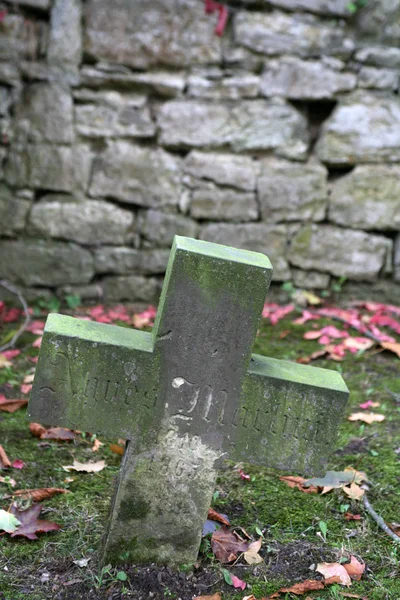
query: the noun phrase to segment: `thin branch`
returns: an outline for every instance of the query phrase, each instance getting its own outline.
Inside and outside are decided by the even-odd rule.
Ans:
[[[371,516],[381,529],[395,541],[395,542],[400,543],[400,537],[388,527],[381,516],[377,514],[371,505],[365,493],[363,497],[363,502],[366,509]]]
[[[28,306],[24,298],[19,290],[10,283],[4,280],[0,280],[0,286],[6,289],[13,294],[17,296],[23,308],[25,315],[25,320],[20,328],[14,335],[10,341],[4,345],[0,347],[0,352],[14,347],[18,339],[23,333],[27,328],[30,322],[30,316]]]

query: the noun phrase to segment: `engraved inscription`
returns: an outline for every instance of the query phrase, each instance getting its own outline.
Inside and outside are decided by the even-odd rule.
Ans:
[[[213,386],[209,385],[200,385],[191,382],[181,377],[175,377],[170,384],[176,390],[175,394],[176,402],[175,407],[179,415],[195,415],[207,422],[215,421],[221,424],[224,423],[225,410],[228,396],[226,390],[214,390]]]

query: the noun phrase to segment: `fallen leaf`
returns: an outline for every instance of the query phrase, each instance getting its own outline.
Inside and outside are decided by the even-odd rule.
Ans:
[[[396,342],[381,342],[380,344],[382,348],[383,348],[394,353],[400,358],[400,343]]]
[[[242,480],[250,481],[250,476],[243,471],[243,469],[239,469],[238,472]]]
[[[7,360],[11,360],[21,354],[21,350],[17,349],[9,349],[11,350],[7,350],[3,351],[0,355],[0,359],[3,355]]]
[[[28,384],[32,383],[34,379],[34,373],[33,373],[26,375],[24,378],[23,383]]]
[[[364,422],[368,424],[371,424],[375,422],[381,422],[385,420],[385,416],[381,414],[373,413],[362,413],[358,412],[360,413],[355,413],[351,414],[348,418],[349,421],[360,421]]]
[[[349,575],[344,566],[338,563],[328,563],[324,562],[317,565],[316,571],[320,573],[324,576],[325,580],[329,580],[332,578],[338,578],[336,582],[342,585],[351,586],[351,580]]]
[[[364,494],[366,492],[361,488],[357,484],[353,482],[349,487],[343,487],[343,492],[351,498],[349,499],[356,500],[360,500]]]
[[[11,462],[8,457],[3,447],[0,444],[0,469],[9,468],[11,467]]]
[[[74,464],[61,467],[66,471],[70,471],[72,470],[80,472],[87,472],[94,473],[99,472],[105,468],[106,464],[104,460],[101,460],[97,462],[80,463],[79,461],[74,460]]]
[[[8,533],[13,533],[21,523],[16,517],[15,515],[0,508],[0,529]]]
[[[354,598],[360,600],[367,600],[369,599],[365,596],[362,596],[355,594],[343,592],[339,592],[340,595],[347,598]]]
[[[365,564],[360,563],[355,556],[351,556],[351,562],[343,565],[351,579],[358,581],[360,580],[365,570]]]
[[[26,465],[22,460],[18,459],[15,459],[11,465],[12,468],[21,469],[25,467]]]
[[[349,512],[345,512],[344,515],[345,520],[351,521],[354,520],[360,520],[362,519],[361,515],[357,514],[353,514]]]
[[[92,448],[92,452],[97,452],[100,448],[100,447],[104,445],[103,441],[102,443],[98,438],[95,438]]]
[[[228,526],[231,524],[226,516],[219,513],[210,507],[208,511],[207,519],[211,520],[216,521]]]
[[[10,367],[12,366],[12,363],[8,360],[4,354],[0,354],[0,369]]]
[[[282,476],[278,478],[289,486],[289,487],[298,489],[304,493],[318,493],[318,487],[311,485],[304,487],[304,484],[307,480],[298,476]]]
[[[22,384],[20,387],[21,394],[22,393],[26,395],[29,394],[32,388],[32,384]]]
[[[398,536],[400,537],[400,524],[398,523],[387,523],[388,527]]]
[[[288,588],[281,588],[276,592],[267,597],[270,599],[278,598],[280,594],[286,593],[290,593],[300,595],[313,591],[324,589],[325,585],[322,581],[314,580],[305,580],[304,582],[298,583]]]
[[[197,596],[192,600],[221,600],[221,594],[217,592],[217,593],[211,595],[207,595]]]
[[[380,403],[378,402],[374,402],[370,400],[369,400],[364,403],[359,404],[359,407],[362,409],[376,408],[380,406]]]
[[[12,487],[15,487],[16,483],[16,481],[8,476],[4,477],[0,476],[0,483],[4,483]]]
[[[5,395],[0,394],[0,410],[5,412],[12,413],[13,413],[21,408],[26,405],[27,405],[28,401],[23,399],[9,399],[4,396]]]
[[[87,567],[90,560],[91,560],[90,556],[89,558],[83,558],[75,560],[73,560],[73,563],[82,568],[83,568]]]
[[[247,550],[245,551],[243,555],[246,562],[251,565],[256,564],[263,562],[263,558],[258,553],[261,547],[262,543],[262,539],[260,536],[259,540],[253,542],[249,545]]]
[[[352,468],[348,468],[341,472],[332,471],[328,471],[323,478],[312,478],[304,482],[304,486],[308,487],[311,485],[319,487],[341,488],[354,482],[357,483],[368,480],[365,473],[356,471]]]
[[[232,584],[234,588],[243,590],[245,589],[247,584],[236,576],[231,574],[231,576]]]
[[[296,359],[296,362],[302,364],[309,364],[311,361],[324,356],[327,354],[327,349],[322,349],[324,350],[318,350],[314,352],[310,355],[305,357],[300,357]]]
[[[33,489],[17,490],[13,492],[13,495],[24,498],[31,498],[35,502],[40,502],[44,500],[52,497],[57,494],[69,493],[69,490],[61,488],[39,488],[37,489]]]
[[[42,424],[36,423],[30,423],[29,426],[30,432],[35,436],[40,438],[42,434],[46,432],[46,428],[41,425]]]
[[[76,436],[75,432],[69,429],[59,427],[50,428],[45,430],[40,436],[41,439],[49,439],[57,441],[70,441],[75,440]]]
[[[31,540],[38,540],[37,533],[47,532],[55,530],[59,530],[61,526],[55,523],[45,520],[38,520],[42,508],[42,504],[34,504],[27,509],[28,510],[21,511],[13,504],[11,508],[11,513],[20,521],[20,525],[11,535],[11,537],[25,537]]]
[[[124,454],[125,448],[122,446],[115,444],[111,444],[110,443],[109,448],[112,452],[122,456]]]
[[[257,600],[255,596],[253,594],[251,595],[245,596],[241,599],[244,600]]]
[[[364,351],[371,348],[375,343],[375,341],[369,338],[363,337],[349,337],[343,341],[343,345],[352,352],[355,353],[361,350]]]
[[[240,553],[247,551],[249,543],[239,539],[235,534],[227,528],[223,526],[223,527],[212,534],[211,543],[211,547],[216,558],[223,563],[226,563],[234,561]]]

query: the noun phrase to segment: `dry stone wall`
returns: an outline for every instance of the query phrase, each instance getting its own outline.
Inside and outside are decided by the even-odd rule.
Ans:
[[[222,38],[214,34],[216,15],[205,14],[202,0],[34,0],[4,0],[0,4],[0,276],[18,284],[30,298],[51,293],[80,295],[84,299],[151,301],[158,296],[173,235],[180,234],[267,253],[275,267],[274,282],[293,281],[298,287],[326,288],[337,276],[379,287],[384,282],[400,283],[400,0],[368,0],[365,7],[350,14],[347,0],[235,0],[229,8],[229,22]]]

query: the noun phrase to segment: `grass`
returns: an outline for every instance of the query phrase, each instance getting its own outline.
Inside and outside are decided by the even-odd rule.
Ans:
[[[264,533],[263,553],[265,563],[260,566],[227,568],[247,582],[248,586],[244,592],[237,593],[222,582],[220,567],[212,557],[207,540],[202,545],[201,563],[221,581],[209,593],[223,589],[223,599],[238,600],[251,593],[259,600],[281,587],[314,576],[309,567],[312,562],[335,559],[342,553],[353,553],[367,563],[366,573],[362,581],[354,583],[349,591],[372,600],[398,600],[400,596],[399,562],[400,548],[366,515],[361,504],[352,501],[340,490],[325,495],[305,494],[290,488],[280,481],[276,472],[248,465],[242,466],[252,479],[242,481],[234,464],[227,462],[220,472],[214,508],[229,515],[232,523],[257,537],[256,528]],[[0,441],[12,461],[19,458],[27,464],[22,471],[14,470],[9,474],[16,479],[18,488],[63,487],[71,492],[45,501],[43,514],[45,518],[62,524],[62,532],[41,535],[37,542],[0,536],[0,600],[19,600],[28,595],[33,600],[57,597],[55,589],[65,590],[63,582],[80,578],[79,589],[92,590],[91,598],[106,598],[111,584],[125,597],[133,597],[128,583],[117,579],[118,569],[101,570],[97,565],[97,552],[107,517],[114,479],[119,469],[120,457],[112,453],[106,442],[97,455],[92,453],[88,440],[81,438],[75,443],[50,443],[43,445],[29,433],[24,409],[13,414],[0,413]],[[341,363],[318,361],[317,366],[340,370],[351,392],[345,417],[358,408],[358,404],[368,399],[380,402],[386,421],[369,426],[342,420],[336,449],[329,464],[329,469],[342,470],[349,465],[366,472],[372,482],[368,496],[376,511],[388,522],[400,521],[399,455],[394,452],[399,446],[399,408],[387,389],[400,395],[399,360],[393,355],[371,351],[361,356],[351,356]],[[303,340],[302,335],[310,326],[294,326],[288,317],[273,327],[263,321],[254,351],[273,357],[294,360],[317,349],[319,343]],[[30,346],[35,336],[26,333],[19,343],[27,350],[14,361],[15,367],[0,370],[0,386],[9,381],[17,390],[25,374],[33,367],[28,356],[37,353]],[[83,462],[104,457],[108,467],[98,474],[66,473],[61,466],[71,464],[74,458]],[[309,595],[312,599],[340,598],[338,585]],[[7,486],[0,484],[0,507],[7,508]],[[362,521],[345,521],[343,514],[347,510],[362,515]],[[87,568],[79,568],[71,562],[84,557],[91,557]],[[326,544],[318,534],[320,520],[327,524]],[[163,597],[179,597],[179,591],[164,586]],[[42,583],[48,571],[51,575],[51,583]]]

